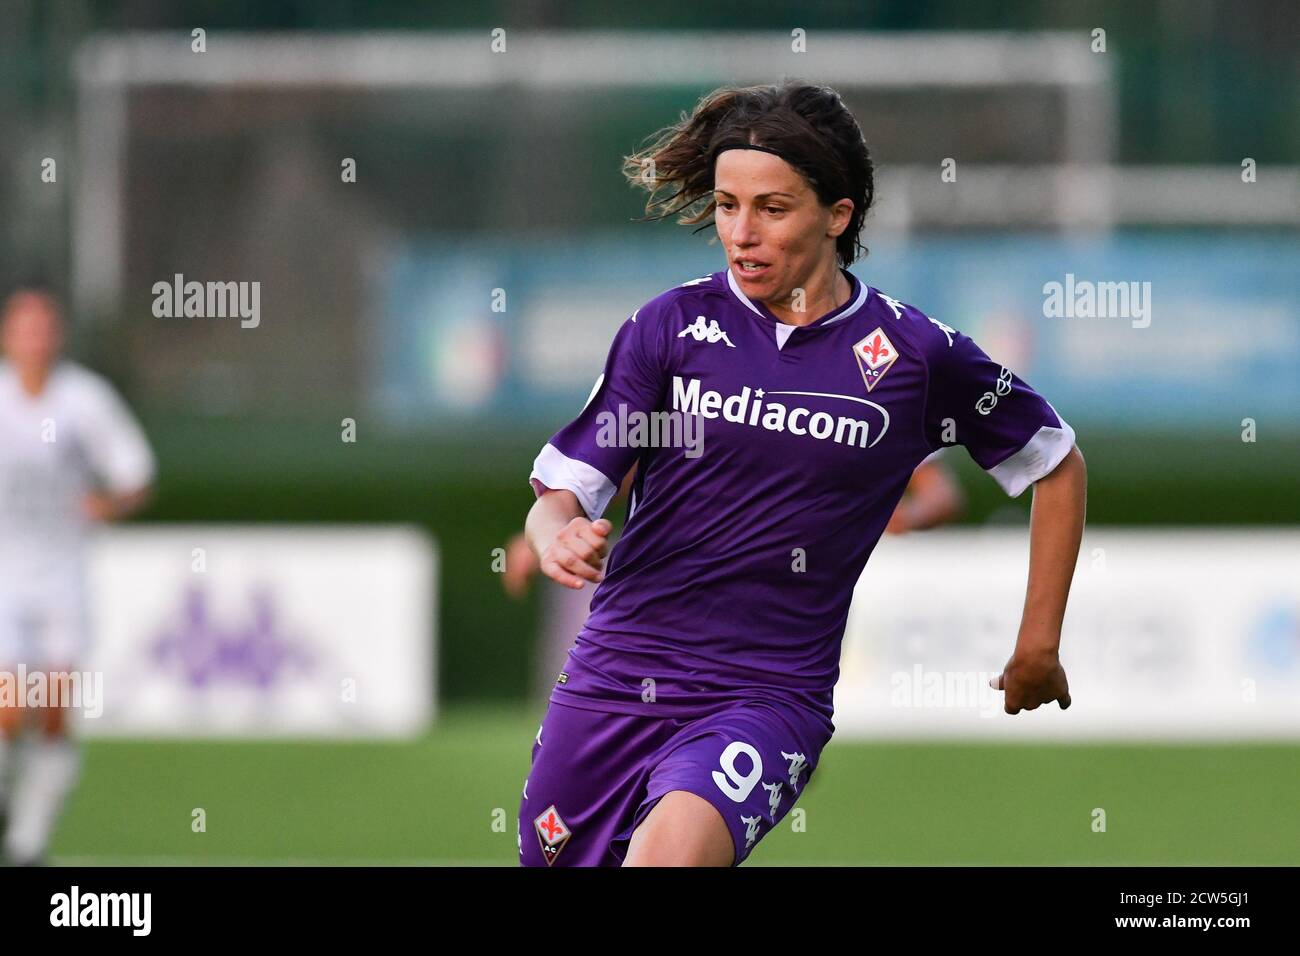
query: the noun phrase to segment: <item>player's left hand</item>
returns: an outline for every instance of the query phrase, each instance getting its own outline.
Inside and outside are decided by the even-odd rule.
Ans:
[[[539,571],[539,563],[523,533],[517,533],[510,538],[506,546],[505,567],[502,577],[502,584],[507,594],[514,599],[522,598],[527,592],[530,580]]]
[[[85,495],[82,500],[81,507],[83,516],[92,521],[112,521],[116,515],[116,503],[111,495],[96,492],[92,492]]]
[[[1004,708],[1006,713],[1014,715],[1022,710],[1033,710],[1042,705],[1058,700],[1061,710],[1067,709],[1071,702],[1066,675],[1056,652],[1052,650],[1035,653],[1015,653],[1004,667],[1003,672],[989,682],[992,689],[1005,691]]]

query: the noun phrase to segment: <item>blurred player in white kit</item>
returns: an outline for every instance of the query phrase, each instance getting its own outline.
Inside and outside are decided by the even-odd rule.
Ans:
[[[11,692],[18,674],[49,674],[49,688],[84,662],[88,646],[83,545],[90,525],[128,516],[143,507],[151,492],[155,471],[154,457],[140,426],[112,386],[102,376],[59,356],[63,341],[62,311],[56,296],[37,286],[15,291],[0,307],[0,342],[5,358],[0,364],[0,676],[7,675]],[[41,863],[64,801],[76,783],[80,767],[80,752],[69,732],[67,699],[54,706],[32,706],[20,685],[17,700],[0,701],[0,859],[18,865]]]

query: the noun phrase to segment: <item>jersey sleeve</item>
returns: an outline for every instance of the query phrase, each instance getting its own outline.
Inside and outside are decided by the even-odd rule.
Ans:
[[[975,462],[992,476],[1010,497],[1018,497],[1028,486],[1051,473],[1075,445],[1075,431],[1040,394],[1008,368],[993,360],[969,337],[930,318],[929,377],[925,419],[926,439],[932,446],[956,443],[964,445]]]
[[[661,339],[658,302],[653,300],[622,324],[615,336],[602,371],[578,417],[555,434],[536,457],[529,480],[538,497],[549,490],[566,489],[574,492],[591,521],[601,517],[641,450],[620,445],[618,423],[637,410],[648,415],[661,407],[669,380],[666,366],[667,346]]]
[[[140,490],[152,483],[156,473],[155,458],[142,429],[127,405],[107,382],[95,380],[87,383],[83,408],[85,423],[80,438],[93,473],[112,493],[122,494]]]

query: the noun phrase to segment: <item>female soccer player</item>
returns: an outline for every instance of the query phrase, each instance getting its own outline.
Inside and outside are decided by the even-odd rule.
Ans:
[[[1070,426],[1028,384],[987,356],[968,337],[858,279],[846,269],[862,250],[858,236],[873,195],[872,164],[858,124],[833,90],[789,81],[780,86],[718,89],[624,166],[628,179],[649,189],[648,210],[693,225],[713,214],[728,268],[669,289],[638,308],[616,333],[603,373],[580,415],[554,435],[537,456],[530,479],[537,496],[524,527],[545,575],[572,588],[599,581],[587,620],[559,675],[537,737],[520,807],[520,862],[529,865],[728,865],[741,863],[802,793],[832,732],[832,692],[853,587],[917,465],[938,448],[961,443],[1013,498],[1034,484],[1027,596],[1015,649],[993,686],[1004,691],[1008,714],[1071,700],[1058,655],[1060,630],[1084,522],[1086,472]],[[603,572],[610,522],[600,516],[633,462],[638,463],[625,528]],[[688,447],[667,447],[664,434]]]
[[[155,470],[154,455],[139,424],[110,383],[91,370],[59,357],[64,337],[60,303],[47,289],[27,286],[13,293],[0,308],[0,340],[5,358],[0,364],[0,680],[18,687],[15,675],[45,673],[47,687],[57,687],[83,661],[89,638],[83,565],[87,532],[93,523],[117,520],[139,511],[151,496]],[[18,695],[0,699],[0,857],[13,864],[41,863],[65,799],[75,786],[80,767],[79,747],[71,731],[70,701],[49,699],[29,706],[20,686]]]

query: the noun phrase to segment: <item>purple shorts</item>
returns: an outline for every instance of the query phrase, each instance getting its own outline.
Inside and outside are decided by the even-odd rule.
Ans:
[[[684,718],[591,710],[551,701],[533,746],[531,771],[525,782],[519,815],[519,848],[521,865],[621,866],[632,834],[662,796],[677,789],[696,794],[717,808],[727,825],[735,845],[734,865],[743,861],[762,837],[781,821],[805,788],[829,735],[820,718],[797,707],[757,700],[738,703],[702,717]]]

